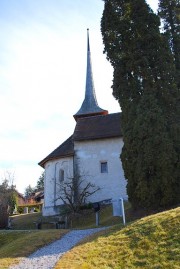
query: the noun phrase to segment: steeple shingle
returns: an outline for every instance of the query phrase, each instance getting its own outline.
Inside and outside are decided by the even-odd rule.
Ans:
[[[93,78],[92,67],[91,60],[91,56],[89,38],[89,29],[87,29],[87,63],[86,78],[86,82],[85,97],[80,109],[79,110],[74,116],[74,118],[77,120],[79,118],[92,116],[97,115],[103,115],[108,114],[108,111],[100,108],[97,102],[94,85]]]

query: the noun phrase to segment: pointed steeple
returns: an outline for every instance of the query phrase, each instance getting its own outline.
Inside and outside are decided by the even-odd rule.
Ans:
[[[91,61],[91,56],[89,38],[89,29],[87,29],[87,65],[86,78],[86,82],[85,97],[80,109],[79,110],[74,116],[74,117],[77,121],[78,118],[93,116],[98,115],[103,115],[108,114],[108,111],[100,108],[97,102],[94,86]]]

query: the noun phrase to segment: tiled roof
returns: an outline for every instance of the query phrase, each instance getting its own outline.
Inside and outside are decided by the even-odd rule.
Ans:
[[[50,160],[66,157],[75,155],[74,154],[74,141],[81,141],[90,140],[101,139],[105,138],[120,137],[122,136],[121,127],[121,113],[115,113],[111,114],[105,115],[100,115],[82,118],[79,118],[76,124],[75,131],[74,129],[74,134],[70,137],[39,163],[40,166],[44,167],[45,163]]]
[[[43,167],[44,167],[45,163],[50,160],[56,159],[60,157],[64,157],[73,156],[74,154],[74,145],[72,136],[69,137],[69,138],[58,147],[45,158],[41,161],[38,164]]]
[[[114,113],[106,115],[101,115],[83,118],[79,118],[76,125],[73,136],[75,142],[76,141],[89,140],[94,139],[98,139],[114,137],[120,137],[122,136],[121,125],[121,121],[120,116],[121,118],[121,113]]]

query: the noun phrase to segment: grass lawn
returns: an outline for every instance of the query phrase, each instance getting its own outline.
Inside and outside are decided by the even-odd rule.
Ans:
[[[180,207],[178,208],[153,215],[143,218],[132,223],[121,229],[118,225],[108,231],[102,232],[89,238],[80,245],[72,249],[70,252],[66,253],[56,266],[55,269],[120,269],[180,269]]]
[[[108,206],[101,209],[100,216],[100,226],[106,226],[114,225],[111,229],[101,232],[86,239],[78,246],[63,256],[57,265],[55,269],[92,269],[96,268],[101,269],[132,269],[136,268],[147,269],[180,269],[179,263],[180,259],[180,208],[149,216],[129,224],[124,229],[121,218],[112,216],[112,207]],[[6,269],[12,264],[16,263],[22,258],[27,256],[39,248],[59,238],[67,232],[67,230],[55,230],[51,224],[48,228],[45,224],[42,230],[37,230],[33,222],[38,220],[41,216],[40,212],[39,213],[26,214],[13,217],[13,230],[0,230],[0,269]],[[71,222],[71,228],[86,228],[95,227],[95,213],[91,210],[73,218]],[[127,223],[142,216],[142,211],[137,214],[132,213],[129,202],[125,204],[127,219]],[[144,216],[147,213],[143,212]]]
[[[95,210],[92,209],[88,210],[84,210],[79,213],[81,214],[72,215],[70,218],[68,228],[73,229],[73,228],[77,229],[86,228],[90,228],[95,227],[96,220],[94,211]],[[41,213],[31,213],[27,214],[24,214],[18,215],[11,217],[13,230],[29,230],[36,229],[36,227],[34,223],[32,223],[36,221],[41,217],[42,217]],[[101,207],[100,214],[100,226],[109,226],[117,224],[122,223],[122,218],[120,217],[113,217],[112,207],[110,204],[109,206],[105,206]],[[42,228],[48,229],[49,228],[54,228],[52,224],[48,226],[44,224]],[[127,202],[125,202],[125,210],[127,210],[130,208],[130,204]],[[55,218],[53,217],[48,217],[49,221],[53,220]]]
[[[16,263],[22,258],[27,256],[38,249],[39,248],[52,242],[58,239],[62,236],[68,231],[66,230],[58,230],[53,229],[49,230],[27,230],[22,231],[4,230],[0,230],[0,269],[5,269],[9,267],[11,265]]]
[[[8,268],[9,265],[16,263],[23,257],[27,256],[39,248],[59,238],[67,232],[67,230],[55,230],[53,225],[44,224],[42,227],[42,230],[36,230],[36,226],[33,222],[37,221],[41,217],[42,217],[41,213],[31,213],[29,214],[25,214],[17,215],[12,217],[12,224],[13,230],[0,230],[0,269]],[[82,214],[73,218],[70,227],[72,224],[72,228],[86,228],[95,227],[95,214],[92,209],[90,211]],[[117,223],[121,223],[122,221],[120,217],[112,217],[112,206],[107,207],[102,209],[100,213],[100,222],[101,226],[108,225],[113,225]],[[51,217],[48,218],[51,220]],[[130,205],[126,205],[127,207]]]
[[[31,213],[27,214],[23,214],[11,216],[12,222],[13,231],[14,230],[29,230],[36,229],[36,227],[34,223],[32,223],[36,221],[43,215],[40,213]]]
[[[81,229],[82,228],[92,228],[96,227],[96,217],[93,209],[85,211],[86,210],[80,214],[75,216],[74,219],[72,216],[72,220],[69,228]],[[110,226],[122,223],[122,218],[120,217],[114,217],[113,214],[113,210],[111,205],[102,207],[99,213],[100,215],[100,226]],[[125,208],[127,208],[130,206],[129,203],[126,202],[125,204]]]

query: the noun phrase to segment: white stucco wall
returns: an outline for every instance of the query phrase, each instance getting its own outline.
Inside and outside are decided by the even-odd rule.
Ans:
[[[100,187],[100,191],[97,192],[88,198],[90,202],[95,202],[104,200],[109,199],[117,199],[121,197],[127,200],[126,185],[126,181],[124,178],[124,173],[122,168],[122,164],[120,158],[120,154],[122,150],[123,142],[122,138],[111,138],[107,139],[93,140],[89,141],[75,142],[74,148],[75,152],[80,164],[80,168],[88,174],[88,180],[91,180],[92,183]],[[101,162],[107,161],[108,165],[108,173],[101,173]]]
[[[85,175],[86,180],[91,182],[100,188],[100,190],[88,198],[87,202],[97,202],[110,199],[120,199],[118,198],[128,199],[126,191],[126,180],[124,179],[124,175],[120,158],[120,154],[122,149],[123,143],[122,138],[111,138],[107,139],[93,140],[88,141],[76,142],[74,143],[75,157],[78,163],[79,169],[82,171],[79,173]],[[73,157],[69,157],[50,161],[46,163],[45,168],[45,186],[43,216],[53,215],[57,214],[56,207],[58,205],[63,204],[61,200],[56,201],[58,193],[59,171],[63,169],[65,173],[64,176],[64,180],[68,180],[68,178],[72,177],[74,169],[73,166]],[[108,173],[101,173],[101,162],[107,162],[108,166]]]
[[[62,200],[56,200],[58,196],[59,180],[59,172],[61,169],[64,170],[64,181],[68,178],[73,176],[73,157],[69,157],[67,158],[63,158],[47,162],[45,166],[45,173],[44,194],[44,201],[43,214],[44,216],[53,215],[58,213],[55,209],[56,206],[62,204]]]

